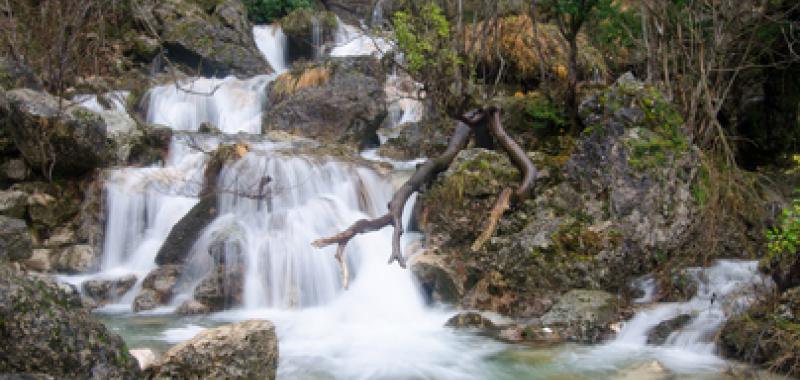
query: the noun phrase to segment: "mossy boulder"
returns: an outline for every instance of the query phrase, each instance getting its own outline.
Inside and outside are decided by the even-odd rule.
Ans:
[[[619,301],[616,296],[606,292],[594,290],[573,289],[562,295],[556,304],[545,314],[541,318],[541,324],[559,330],[560,335],[571,341],[586,343],[596,343],[608,338],[613,335],[612,325],[620,319],[618,311]]]
[[[16,89],[0,95],[5,99],[0,108],[0,115],[4,120],[5,128],[13,140],[16,147],[31,167],[37,169],[44,175],[62,177],[77,176],[113,162],[114,152],[114,143],[107,138],[105,121],[96,113],[80,106],[75,105],[64,99],[60,99],[49,94],[28,89]]]
[[[191,70],[198,70],[206,76],[247,75],[269,74],[272,70],[257,48],[252,35],[252,26],[248,20],[246,10],[242,2],[234,0],[213,1],[169,0],[162,1],[148,0],[141,3],[135,15],[143,25],[152,26],[158,34],[167,55],[173,62],[180,64]]]
[[[4,342],[14,342],[0,346],[0,373],[18,373],[22,372],[46,374],[58,379],[140,379],[140,374],[137,362],[129,353],[121,337],[108,330],[103,324],[83,308],[78,297],[68,295],[56,284],[45,279],[36,278],[0,265],[0,336]]]

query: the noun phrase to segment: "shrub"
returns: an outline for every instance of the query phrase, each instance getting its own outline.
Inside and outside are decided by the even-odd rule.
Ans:
[[[767,231],[768,249],[768,253],[771,258],[783,259],[785,255],[798,255],[798,245],[800,237],[800,198],[795,198],[791,206],[784,209],[780,219],[779,225]]]
[[[311,9],[313,5],[311,0],[243,0],[248,12],[248,16],[252,22],[259,24],[271,23],[295,10],[302,9]]]

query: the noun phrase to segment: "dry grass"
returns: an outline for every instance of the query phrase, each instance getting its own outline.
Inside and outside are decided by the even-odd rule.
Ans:
[[[290,72],[286,72],[282,74],[275,79],[271,93],[274,101],[290,96],[305,88],[317,87],[326,84],[330,79],[331,73],[329,69],[325,67],[311,67],[296,73]]]
[[[495,31],[490,31],[483,46],[472,47],[484,65],[494,68],[500,67],[500,56],[505,60],[507,73],[514,73],[516,79],[524,80],[537,78],[540,74],[540,68],[544,68],[548,74],[557,78],[565,79],[567,74],[568,44],[555,25],[549,24],[537,23],[534,31],[531,20],[526,14],[501,18]],[[585,35],[579,35],[578,40],[578,63],[579,77],[590,78],[595,71],[603,77],[607,76],[609,70],[601,53],[591,45]],[[472,42],[480,39],[479,33],[484,29],[483,22],[467,28],[467,49],[470,49]]]

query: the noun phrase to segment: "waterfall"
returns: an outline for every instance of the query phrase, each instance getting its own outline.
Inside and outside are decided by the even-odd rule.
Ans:
[[[322,58],[323,54],[322,37],[322,32],[320,22],[316,14],[311,18],[312,28],[312,43],[314,51],[314,59],[316,60]]]
[[[372,55],[380,58],[387,52],[392,49],[391,43],[385,39],[379,37],[367,35],[357,27],[346,24],[337,18],[338,27],[335,37],[335,47],[330,51],[330,56],[337,57],[360,56],[367,56]]]
[[[156,87],[148,92],[149,102],[146,119],[150,123],[164,125],[176,130],[197,131],[201,124],[208,123],[224,133],[231,134],[241,132],[256,134],[261,133],[261,114],[266,101],[266,85],[275,77],[271,76],[257,76],[247,80],[241,80],[231,76],[223,79],[201,78],[182,80],[177,83]]]
[[[285,56],[287,48],[287,39],[280,26],[276,24],[272,25],[254,26],[253,31],[254,39],[257,47],[277,74],[287,70],[288,64]]]

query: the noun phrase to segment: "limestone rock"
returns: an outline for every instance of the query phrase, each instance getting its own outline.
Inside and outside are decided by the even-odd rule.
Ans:
[[[187,300],[178,307],[176,314],[185,316],[186,315],[191,315],[206,314],[210,312],[210,308],[204,304],[195,300]]]
[[[0,345],[0,373],[15,372],[25,372],[46,374],[59,379],[69,378],[80,379],[139,379],[140,373],[136,361],[128,352],[121,338],[113,333],[81,306],[79,298],[69,296],[57,285],[47,280],[24,275],[0,264],[0,322],[0,336],[4,336],[4,341],[14,343]]]
[[[617,321],[617,308],[618,302],[615,296],[604,291],[575,289],[565,293],[549,311],[542,316],[541,322],[544,326],[553,328],[563,332],[563,336],[572,341],[588,343],[596,343],[608,338],[613,331],[611,325]]]
[[[82,285],[82,289],[84,294],[99,304],[104,304],[118,299],[126,293],[135,285],[137,278],[135,275],[131,274],[115,279],[95,279],[86,281]]]
[[[650,330],[647,335],[647,344],[658,345],[664,344],[671,333],[684,327],[690,323],[692,319],[692,316],[688,314],[682,314],[661,322]]]
[[[154,365],[157,361],[156,355],[154,351],[150,349],[134,349],[129,352],[137,361],[141,370],[144,371],[148,369]]]
[[[0,191],[0,215],[4,215],[13,218],[24,218],[27,206],[27,196],[24,192],[11,190],[12,191]]]
[[[21,262],[24,268],[34,271],[39,272],[48,272],[52,269],[51,258],[52,250],[48,249],[33,249],[31,257]]]
[[[463,295],[463,286],[461,281],[455,271],[446,264],[444,257],[438,255],[426,254],[422,254],[413,257],[410,261],[411,270],[416,280],[422,287],[429,301],[448,303],[458,303]]]
[[[136,312],[153,309],[158,306],[168,303],[172,298],[176,286],[184,269],[181,265],[163,265],[151,271],[143,281],[141,292],[134,298],[133,309]]]
[[[54,270],[66,273],[84,273],[96,267],[98,263],[99,257],[94,247],[86,244],[79,244],[64,248],[52,263]]]
[[[220,379],[275,379],[278,362],[278,344],[274,326],[271,322],[254,320],[224,326],[204,331],[188,341],[175,346],[166,353],[159,363],[150,369],[150,379],[205,379],[209,378]]]
[[[460,328],[467,328],[490,329],[495,327],[495,324],[487,318],[476,312],[463,312],[452,317],[444,324],[449,327]]]

